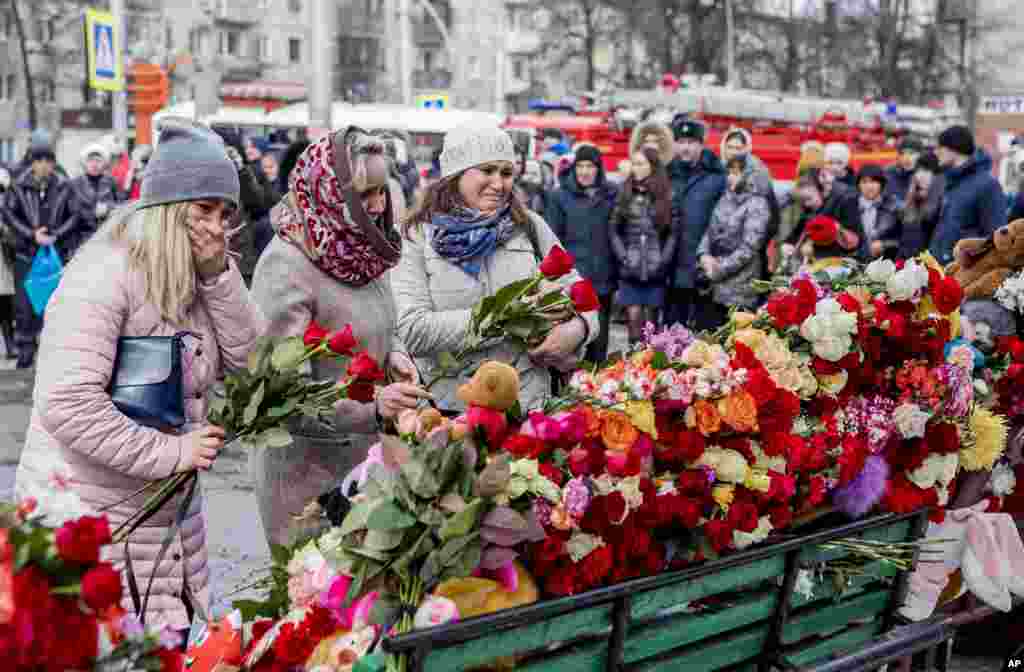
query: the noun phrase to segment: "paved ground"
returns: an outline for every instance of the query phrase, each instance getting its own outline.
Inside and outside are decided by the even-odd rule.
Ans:
[[[238,449],[229,449],[219,458],[213,472],[203,476],[203,485],[206,496],[209,546],[214,602],[213,615],[217,615],[227,608],[230,602],[229,594],[253,572],[268,564],[269,552],[265,542],[244,454]],[[14,474],[29,419],[31,387],[31,376],[11,370],[10,363],[0,360],[0,501],[9,500],[13,490]],[[955,657],[949,672],[1000,672],[1000,661],[989,658]],[[621,348],[625,341],[624,329],[617,327],[613,331],[612,349]]]

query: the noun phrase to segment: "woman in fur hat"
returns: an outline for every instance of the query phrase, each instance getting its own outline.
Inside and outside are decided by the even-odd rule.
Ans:
[[[634,157],[642,147],[649,147],[656,152],[659,163],[663,166],[667,166],[672,160],[674,156],[674,141],[671,129],[667,125],[651,121],[647,121],[637,125],[633,131],[630,143],[630,157]]]

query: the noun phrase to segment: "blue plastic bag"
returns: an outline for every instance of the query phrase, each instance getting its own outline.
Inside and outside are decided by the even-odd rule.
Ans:
[[[36,314],[42,315],[51,296],[58,286],[63,272],[63,264],[59,255],[54,246],[50,245],[40,248],[33,259],[32,265],[24,281],[26,293]]]

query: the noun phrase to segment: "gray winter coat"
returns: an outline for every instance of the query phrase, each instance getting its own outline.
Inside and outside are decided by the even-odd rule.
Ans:
[[[749,164],[737,191],[726,190],[713,211],[710,223],[698,248],[697,259],[706,253],[718,260],[718,267],[710,279],[713,300],[719,305],[755,308],[759,297],[751,286],[752,281],[761,278],[764,260],[763,252],[768,242],[768,230],[771,214],[768,193],[772,185],[764,174],[753,170]]]
[[[611,216],[611,244],[619,269],[619,277],[630,281],[646,283],[659,282],[666,276],[669,265],[675,254],[678,228],[675,224],[676,217],[671,218],[673,222],[668,232],[660,232],[657,228],[655,198],[652,192],[636,190],[629,198],[624,194],[620,197]]]

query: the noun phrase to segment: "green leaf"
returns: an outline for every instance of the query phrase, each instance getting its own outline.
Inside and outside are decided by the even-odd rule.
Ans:
[[[671,365],[669,359],[665,353],[660,351],[656,351],[652,359],[651,366],[654,370],[662,370],[667,368]]]
[[[271,448],[281,448],[286,447],[292,444],[293,440],[292,436],[288,430],[283,427],[274,427],[263,432],[259,436],[260,442]]]
[[[274,564],[280,566],[286,566],[290,561],[293,555],[293,550],[287,547],[287,546],[275,544],[271,546],[271,557]]]
[[[441,557],[442,549],[438,548],[429,553],[419,571],[419,578],[429,587],[431,588],[443,571],[444,567]]]
[[[444,569],[440,578],[444,580],[459,578],[464,578],[470,576],[479,565],[482,557],[483,547],[482,543],[478,540],[474,540],[464,548],[462,552]]]
[[[82,588],[81,582],[74,583],[74,584],[56,587],[50,590],[51,595],[77,595],[81,594]]]
[[[259,338],[254,348],[250,351],[247,363],[249,372],[254,375],[260,375],[265,372],[268,359],[272,351],[273,346],[269,337],[264,336]]]
[[[345,536],[366,527],[370,514],[378,504],[378,500],[363,500],[354,505],[349,511],[342,522],[341,529],[341,534]]]
[[[348,549],[348,552],[354,555],[383,563],[387,563],[391,560],[391,556],[384,552],[368,549],[364,547]]]
[[[458,371],[459,367],[459,362],[451,352],[445,351],[439,354],[437,361],[438,366],[441,372],[446,373],[453,373]]]
[[[247,404],[245,410],[243,417],[243,423],[247,426],[251,425],[259,413],[259,407],[263,399],[265,388],[265,384],[261,382]]]
[[[493,296],[493,302],[491,308],[491,312],[498,314],[502,313],[511,302],[518,298],[529,285],[535,281],[532,277],[508,284],[496,292]]]
[[[546,325],[546,321],[538,318],[528,317],[522,317],[506,322],[503,328],[507,334],[514,336],[525,341],[531,337],[536,331]]]
[[[301,359],[306,355],[306,347],[301,338],[297,336],[285,339],[279,343],[273,350],[271,361],[274,368],[278,371],[287,371],[297,367]]]
[[[415,494],[423,498],[428,499],[434,498],[439,494],[440,486],[434,474],[427,470],[423,463],[414,458],[400,465],[401,472],[407,481],[410,488]]]
[[[452,539],[443,545],[439,550],[439,559],[442,566],[447,567],[451,565],[457,560],[459,555],[471,544],[479,538],[479,532],[474,532],[470,534]]]
[[[387,500],[376,507],[369,515],[367,521],[367,528],[372,531],[384,531],[405,529],[416,524],[416,518],[402,509],[392,500]]]
[[[435,547],[432,537],[432,527],[426,527],[419,536],[407,550],[393,562],[392,569],[397,573],[405,573],[415,560],[420,557],[425,556],[433,551]]]
[[[286,399],[283,404],[270,408],[267,415],[272,418],[280,418],[286,416],[296,410],[300,401],[295,397],[291,397]]]
[[[405,535],[403,530],[391,530],[385,531],[369,530],[366,535],[361,549],[378,552],[392,551],[400,545]]]
[[[28,543],[24,543],[18,547],[15,556],[14,573],[16,573],[26,566],[30,562],[31,556],[31,545]]]
[[[423,524],[433,527],[438,527],[444,524],[446,519],[444,513],[432,506],[429,506],[420,512],[419,519]]]
[[[439,532],[439,536],[442,541],[446,541],[467,535],[476,526],[484,506],[484,500],[481,498],[476,498],[467,505],[463,510],[448,518],[442,526]]]

